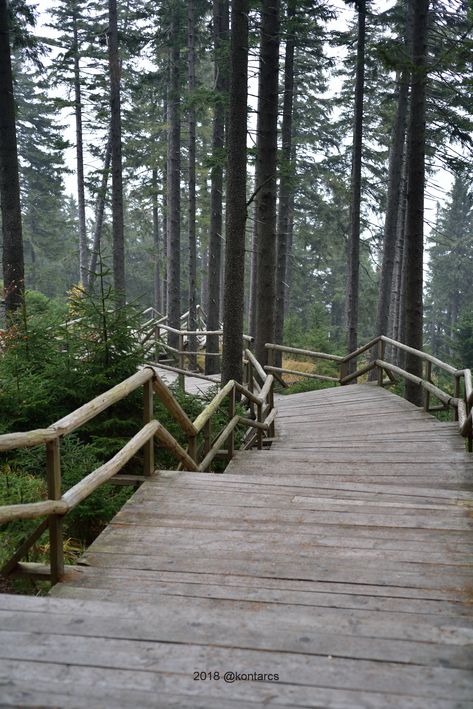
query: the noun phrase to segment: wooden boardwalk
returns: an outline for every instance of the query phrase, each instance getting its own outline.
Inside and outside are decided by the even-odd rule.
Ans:
[[[270,450],[237,453],[224,475],[165,471],[144,484],[89,549],[83,563],[47,598],[0,596],[0,706],[109,707],[213,709],[273,707],[309,707],[323,709],[465,709],[473,707],[473,584],[471,576],[472,550],[473,462],[453,424],[442,423],[390,393],[370,385],[358,385],[279,398],[276,441]],[[259,676],[265,679],[224,681],[225,672]],[[195,673],[219,673],[219,678],[195,679]]]

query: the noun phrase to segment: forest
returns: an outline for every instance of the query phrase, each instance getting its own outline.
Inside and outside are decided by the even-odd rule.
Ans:
[[[471,101],[471,7],[465,2],[405,1],[378,5],[368,2],[231,2],[125,0],[106,4],[83,0],[59,0],[46,6],[23,0],[2,1],[2,106],[1,145],[2,243],[5,308],[15,310],[22,287],[56,311],[64,309],[75,288],[93,294],[99,272],[112,283],[116,299],[168,314],[171,325],[188,309],[192,325],[198,303],[205,311],[209,330],[224,322],[231,336],[244,331],[256,337],[256,353],[269,341],[343,352],[381,332],[465,364],[472,361],[471,267],[473,252],[471,177],[472,106]]]

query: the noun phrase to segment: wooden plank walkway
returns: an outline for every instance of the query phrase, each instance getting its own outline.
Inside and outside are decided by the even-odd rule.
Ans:
[[[224,475],[164,472],[144,484],[89,549],[83,563],[47,598],[0,596],[0,706],[203,708],[309,707],[323,709],[465,709],[473,707],[473,631],[472,536],[473,462],[453,424],[438,421],[390,393],[368,384],[282,397],[278,400],[277,439],[270,450],[238,453]],[[224,682],[224,672],[259,675],[260,679]],[[194,679],[194,672],[219,673],[220,679]]]

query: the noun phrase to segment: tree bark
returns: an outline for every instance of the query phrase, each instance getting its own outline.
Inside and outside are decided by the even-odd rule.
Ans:
[[[84,289],[88,289],[89,277],[88,247],[87,242],[85,200],[84,163],[83,152],[82,106],[80,67],[78,28],[77,7],[74,3],[72,11],[73,33],[73,52],[75,107],[76,147],[77,183],[78,207],[79,235],[79,271],[80,281]]]
[[[163,165],[163,186],[164,186],[162,202],[163,222],[163,237],[162,241],[163,247],[163,268],[162,291],[162,314],[166,315],[168,311],[167,303],[168,285],[168,198],[167,194],[168,186],[168,164],[166,159]],[[169,118],[168,111],[168,102],[166,97],[163,103],[163,111],[164,121],[167,122]]]
[[[350,232],[348,244],[347,315],[347,348],[350,353],[357,348],[358,334],[359,286],[360,213],[361,209],[361,183],[364,87],[365,61],[365,39],[366,7],[365,0],[357,0],[358,14],[358,24],[357,47],[354,117],[351,189]],[[356,370],[356,360],[350,360],[350,373]]]
[[[120,66],[118,49],[117,4],[116,0],[108,0],[109,14],[109,43],[108,48],[110,75],[111,142],[112,186],[112,230],[113,252],[113,273],[115,296],[119,306],[125,305],[126,299],[124,227],[122,167],[121,122],[120,73]]]
[[[257,288],[257,228],[256,205],[253,211],[253,226],[251,238],[250,279],[250,288],[248,308],[248,334],[255,338],[256,326],[256,308],[257,296],[256,292]],[[257,162],[255,166],[254,191],[256,191],[258,184],[260,184],[259,171],[259,166]]]
[[[105,206],[111,160],[111,132],[110,130],[105,150],[104,163],[100,187],[96,198],[93,243],[88,272],[89,277],[88,282],[89,288],[93,287],[96,278],[97,260],[100,253],[101,243],[101,238],[104,220]]]
[[[408,71],[404,70],[399,81],[398,101],[396,114],[392,134],[388,175],[388,186],[386,214],[384,228],[382,269],[380,282],[375,336],[387,334],[393,281],[393,275],[397,240],[399,212],[401,197],[402,171],[403,157],[406,129],[409,83]]]
[[[412,7],[413,24],[411,102],[408,136],[408,191],[406,221],[406,256],[407,260],[406,281],[406,344],[417,349],[422,349],[423,339],[423,242],[425,163],[425,125],[427,58],[427,45],[429,0],[409,0]],[[413,403],[420,406],[422,402],[422,389],[411,382],[406,382],[405,391],[406,398]],[[422,360],[408,353],[406,359],[406,370],[417,376],[422,376]]]
[[[189,273],[188,330],[195,330],[197,325],[197,254],[196,231],[196,111],[193,103],[196,84],[196,61],[195,38],[195,27],[196,17],[194,0],[188,0],[188,85],[189,97],[188,128],[189,132],[188,143],[188,236],[189,258]],[[191,353],[197,351],[197,338],[194,334],[188,337],[188,348]],[[197,355],[189,355],[189,365],[191,369],[197,369]]]
[[[393,280],[392,297],[390,307],[390,320],[389,335],[394,339],[398,341],[402,341],[402,335],[401,318],[403,310],[403,285],[405,281],[403,274],[405,263],[404,253],[405,249],[405,224],[407,200],[407,151],[405,148],[402,161],[402,170],[400,200],[396,230],[396,248]],[[394,355],[395,361],[398,362],[398,350],[395,350]]]
[[[180,86],[180,60],[179,29],[180,23],[179,8],[175,7],[173,11],[172,22],[172,45],[170,55],[170,80],[168,98],[168,119],[169,131],[168,135],[167,200],[168,215],[167,219],[168,243],[167,256],[168,260],[167,285],[167,306],[168,324],[174,328],[180,329],[181,302],[180,293],[180,217],[181,205],[180,201],[181,143]],[[179,336],[169,332],[168,339],[170,346],[177,348],[179,344]]]
[[[293,253],[294,231],[294,219],[295,197],[295,190],[291,190],[288,208],[288,220],[287,241],[286,270],[285,274],[286,290],[284,306],[285,308],[285,317],[290,310],[290,301],[293,276]],[[295,166],[296,160],[296,152],[295,147],[293,144],[292,153],[292,162]]]
[[[293,191],[294,167],[291,160],[292,154],[292,133],[294,90],[294,58],[295,42],[292,24],[296,10],[296,0],[289,0],[287,7],[288,36],[286,42],[284,76],[284,90],[282,128],[282,142],[277,230],[276,300],[275,321],[275,343],[283,344],[284,321],[287,285],[286,279],[291,193]],[[281,367],[282,354],[276,353],[276,365]]]
[[[265,343],[274,341],[276,240],[276,187],[277,153],[278,83],[279,57],[279,0],[262,0],[261,46],[260,51],[257,138],[257,161],[259,165],[260,182],[256,199],[257,241],[257,262],[255,355],[262,365],[267,364],[267,353]]]
[[[15,106],[13,88],[9,33],[8,0],[0,0],[0,164],[0,195],[3,241],[3,269],[5,308],[7,320],[21,306],[24,292],[24,265],[19,177],[15,114]]]
[[[160,238],[159,221],[158,198],[157,169],[155,167],[152,171],[152,208],[153,230],[153,241],[154,249],[153,256],[154,266],[153,283],[154,299],[153,304],[156,311],[161,314],[162,310],[161,272],[160,271]]]
[[[220,323],[221,295],[221,279],[223,211],[223,159],[225,135],[225,93],[228,89],[227,74],[227,67],[223,57],[223,53],[228,34],[228,3],[224,0],[214,0],[213,8],[214,54],[215,100],[213,122],[212,147],[211,194],[211,216],[209,242],[208,273],[207,328],[211,330],[218,330]],[[205,373],[210,374],[218,372],[220,368],[217,357],[207,357],[205,365]],[[210,353],[215,353],[219,351],[219,337],[211,335],[206,338],[206,350]]]
[[[247,215],[246,198],[247,150],[246,144],[247,130],[248,36],[248,0],[233,0],[231,14],[230,86],[229,107],[227,184],[226,233],[224,303],[224,324],[222,374],[222,384],[232,379],[242,382],[242,354],[244,303],[245,229]]]

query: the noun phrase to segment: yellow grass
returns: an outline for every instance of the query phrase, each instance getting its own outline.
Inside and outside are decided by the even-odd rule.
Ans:
[[[321,365],[324,366],[321,360],[316,361],[312,360],[303,361],[299,359],[294,359],[284,356],[283,359],[282,367],[285,368],[312,374],[312,373],[327,374],[325,362],[325,369],[321,372]],[[288,384],[292,384],[302,379],[296,375],[290,374],[284,374],[284,381]],[[328,374],[332,375],[331,370]]]

